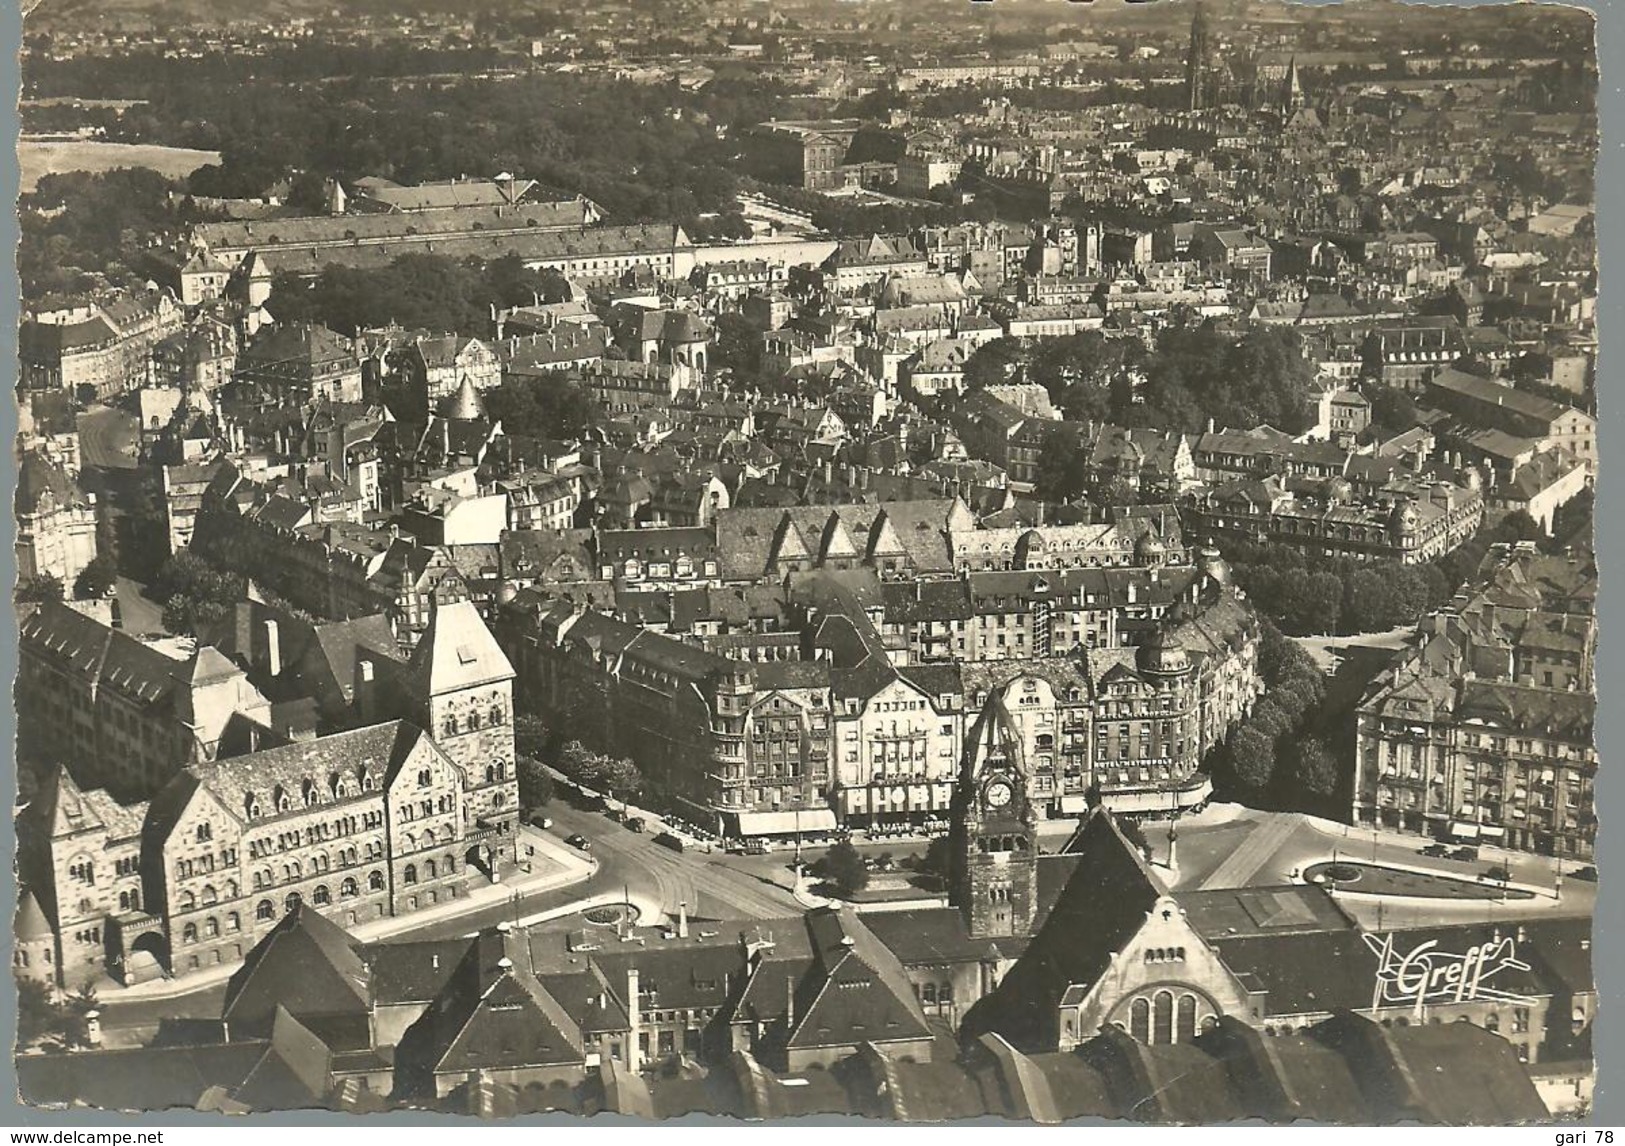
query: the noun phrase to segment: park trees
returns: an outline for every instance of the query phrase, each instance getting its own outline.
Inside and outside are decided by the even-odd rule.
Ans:
[[[643,788],[643,775],[629,758],[611,756],[590,750],[578,741],[570,741],[559,751],[557,764],[560,770],[579,784],[602,792],[610,798],[628,801],[640,794]]]
[[[834,845],[812,867],[812,872],[829,883],[840,897],[848,898],[866,888],[869,881],[869,873],[861,855],[849,841],[841,840]]]
[[[183,551],[169,558],[160,568],[147,593],[163,605],[163,625],[171,633],[191,636],[225,619],[246,595],[246,581],[241,575],[220,570],[197,554]]]

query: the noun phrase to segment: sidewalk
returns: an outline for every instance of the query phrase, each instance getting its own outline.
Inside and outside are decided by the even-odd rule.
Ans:
[[[474,913],[525,896],[551,891],[586,881],[598,870],[597,859],[581,855],[527,826],[522,826],[519,838],[520,863],[525,862],[527,845],[548,862],[545,870],[528,874],[518,867],[499,882],[480,881],[459,898],[402,916],[387,917],[344,929],[356,939],[368,943],[404,935],[427,926]],[[157,979],[125,987],[108,980],[97,987],[106,1003],[171,998],[192,994],[226,982],[243,965],[239,962],[204,969],[181,977]]]

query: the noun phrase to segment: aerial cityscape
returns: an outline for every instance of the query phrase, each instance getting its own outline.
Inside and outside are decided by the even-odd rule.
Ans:
[[[44,0],[23,6],[16,520],[17,1092],[32,1107],[126,1111],[428,1111],[497,1120],[538,1113],[946,1120],[1504,1124],[1580,1119],[1592,1109],[1596,881],[1597,67],[1592,12],[1554,6],[902,0],[518,0]]]

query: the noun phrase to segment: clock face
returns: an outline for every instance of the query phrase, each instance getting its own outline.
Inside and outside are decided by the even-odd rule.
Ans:
[[[992,808],[1001,808],[1009,804],[1013,795],[1013,790],[1009,782],[1004,780],[995,780],[986,787],[984,794],[986,804]]]

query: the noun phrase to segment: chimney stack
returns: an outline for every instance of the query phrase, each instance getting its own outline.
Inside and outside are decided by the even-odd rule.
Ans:
[[[363,725],[369,725],[376,722],[375,669],[374,663],[369,659],[362,659],[357,662],[354,689],[353,706]]]
[[[282,669],[279,626],[277,620],[267,618],[264,622],[264,628],[266,651],[266,658],[269,675],[274,678],[280,675]]]
[[[627,969],[627,996],[626,1000],[629,1022],[627,1042],[627,1065],[629,1070],[636,1072],[641,1068],[641,1053],[640,1038],[642,1033],[640,995],[640,973],[636,966]]]

